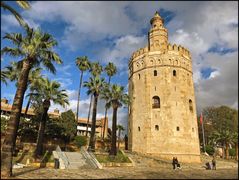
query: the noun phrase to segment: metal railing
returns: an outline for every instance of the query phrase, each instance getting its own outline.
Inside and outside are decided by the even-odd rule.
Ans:
[[[83,155],[86,160],[86,162],[88,162],[91,166],[95,168],[99,168],[102,169],[102,165],[96,160],[96,158],[92,152],[89,152],[87,151],[83,148],[81,148],[82,155]]]
[[[66,153],[62,152],[59,146],[59,144],[56,149],[56,151],[58,155],[59,159],[62,159],[64,163],[66,169],[68,167],[70,163],[69,163],[68,159],[65,154]]]

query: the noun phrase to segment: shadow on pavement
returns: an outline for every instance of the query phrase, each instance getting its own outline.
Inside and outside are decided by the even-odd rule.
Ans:
[[[34,169],[30,168],[32,169],[26,169],[24,172],[24,170],[20,172],[14,173],[13,176],[14,177],[25,174],[26,173],[34,171],[41,169],[41,167],[37,167],[39,168],[32,168]]]

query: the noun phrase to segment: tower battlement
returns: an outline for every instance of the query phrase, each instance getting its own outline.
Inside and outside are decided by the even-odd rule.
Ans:
[[[177,53],[181,56],[183,56],[189,59],[191,59],[191,55],[188,49],[183,47],[184,46],[179,45],[179,46],[175,44],[171,45],[170,42],[167,47],[167,50],[171,52],[174,52],[175,54]]]
[[[190,60],[191,60],[191,55],[190,51],[186,48],[182,47],[184,46],[174,44],[172,45],[169,43],[167,46],[167,52],[170,53],[176,54],[182,57],[184,57]],[[147,45],[146,47],[142,48],[139,49],[132,53],[132,57],[131,55],[130,60],[131,61],[139,56],[140,56],[149,52]],[[163,53],[165,53],[164,51]]]

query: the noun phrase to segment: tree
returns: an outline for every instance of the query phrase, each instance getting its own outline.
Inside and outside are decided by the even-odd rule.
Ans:
[[[236,156],[236,160],[238,160],[238,133],[236,132],[235,131],[232,135],[232,142],[233,142],[235,146]]]
[[[102,74],[103,68],[99,63],[100,62],[94,62],[90,64],[90,71],[93,76],[93,77],[100,76],[101,72]]]
[[[81,71],[80,80],[79,88],[78,93],[77,109],[76,116],[76,120],[78,121],[79,104],[80,100],[80,95],[82,83],[82,80],[84,71],[88,70],[90,68],[90,64],[88,60],[87,56],[82,56],[84,57],[77,57],[76,62],[76,64],[80,71]]]
[[[55,81],[51,81],[47,78],[43,78],[41,83],[41,87],[39,90],[39,94],[42,98],[43,102],[43,106],[44,110],[42,116],[39,128],[37,139],[37,144],[36,148],[35,155],[38,156],[42,155],[43,151],[43,143],[44,133],[46,125],[46,120],[48,113],[47,113],[51,104],[51,102],[52,100],[54,104],[58,104],[64,107],[65,107],[66,104],[69,104],[68,99],[68,95],[67,95],[65,90],[61,90],[60,87],[60,83],[59,83]]]
[[[100,76],[101,72],[102,74],[103,68],[99,63],[100,62],[94,62],[90,64],[90,71],[93,77]],[[87,123],[86,132],[86,136],[88,136],[88,130],[89,124],[90,112],[92,104],[93,94],[91,94],[90,101],[89,109],[88,114]]]
[[[39,85],[39,81],[42,77],[41,72],[42,68],[38,67],[34,68],[33,68],[30,70],[28,80],[27,87],[31,87],[29,88],[30,90],[29,97],[25,112],[25,118],[27,113],[27,112],[29,108],[32,96],[32,94],[34,91],[34,90],[38,89]],[[22,67],[22,61],[18,62],[11,62],[11,65],[8,66],[4,68],[3,73],[6,74],[6,78],[10,80],[11,81],[17,81],[20,75]],[[16,85],[17,87],[17,82]]]
[[[2,147],[1,168],[2,166],[2,176],[12,176],[12,154],[15,147],[16,138],[22,107],[23,100],[27,85],[29,73],[32,67],[38,67],[41,63],[47,69],[54,73],[56,71],[54,66],[52,63],[53,61],[59,64],[63,63],[60,58],[56,53],[52,51],[52,48],[57,45],[56,41],[50,34],[41,32],[40,29],[34,30],[27,25],[25,25],[26,35],[24,36],[19,33],[7,33],[3,38],[11,41],[15,47],[5,47],[1,50],[1,54],[8,54],[14,57],[22,57],[22,67],[21,72],[18,79],[18,84],[11,111],[11,115],[7,126],[6,133],[7,135],[4,140]]]
[[[1,1],[1,6],[4,10],[8,10],[9,11],[13,14],[20,24],[21,25],[25,25],[25,23],[21,15],[13,8],[5,3],[6,2]],[[19,6],[24,9],[28,9],[30,8],[30,4],[27,2],[29,1],[23,0],[19,1],[16,1]]]
[[[222,146],[223,150],[223,159],[224,157],[224,151],[225,153],[225,158],[228,159],[229,157],[229,145],[232,141],[232,135],[229,130],[223,130],[225,131],[217,132],[219,131],[214,131],[210,137],[211,141],[212,141],[214,146],[218,144],[220,144]]]
[[[63,136],[64,136],[66,140],[65,142],[70,142],[71,140],[75,135],[77,131],[77,121],[75,120],[75,116],[72,110],[68,110],[68,111],[61,113],[61,114],[59,121],[60,128],[61,126],[63,129]]]
[[[121,131],[124,131],[125,130],[123,126],[119,124],[118,124],[116,129],[118,130],[118,148],[119,150],[120,139]]]
[[[117,154],[116,145],[116,134],[117,116],[117,111],[119,107],[120,107],[124,104],[128,104],[129,102],[129,97],[128,95],[124,93],[124,87],[122,86],[117,85],[113,84],[115,85],[110,86],[108,90],[107,91],[109,99],[107,106],[111,106],[113,109],[112,127],[112,135],[111,146],[110,155],[116,156],[115,155]]]
[[[204,118],[205,129],[208,133],[208,138],[210,142],[214,142],[213,146],[219,143],[223,148],[223,153],[225,149],[225,158],[228,159],[229,155],[229,144],[232,144],[233,139],[232,135],[234,132],[238,132],[237,125],[238,127],[238,111],[229,107],[225,106],[222,106],[218,107],[208,107],[203,110]],[[210,131],[208,131],[208,128],[210,128]],[[223,155],[224,157],[224,152]]]
[[[90,77],[90,80],[88,82],[84,82],[84,87],[87,87],[88,89],[87,93],[88,95],[92,94],[94,96],[94,100],[92,114],[92,122],[91,133],[89,145],[89,150],[95,151],[95,132],[96,120],[97,110],[98,98],[100,94],[101,93],[104,86],[105,85],[104,78],[100,78],[97,76],[95,77]],[[87,123],[88,125],[88,122]]]
[[[37,68],[33,71],[30,72],[33,72],[29,74],[29,81],[30,85],[29,83],[30,89],[29,87],[30,91],[28,101],[26,107],[25,113],[24,114],[26,118],[27,114],[32,98],[32,96],[33,96],[35,92],[37,92],[40,87],[43,76],[41,74],[41,70],[43,69],[39,68]]]
[[[1,70],[1,82],[5,83],[6,86],[7,84],[7,75],[5,71],[3,70],[5,69]]]
[[[107,66],[106,65],[105,70],[109,78],[108,81],[108,85],[110,85],[111,77],[116,74],[117,70],[116,66],[111,62],[109,62]],[[102,138],[104,139],[105,132],[106,126],[105,128],[106,124],[107,111],[107,107],[105,107],[105,118],[103,126],[103,136]],[[108,130],[108,127],[107,128]]]

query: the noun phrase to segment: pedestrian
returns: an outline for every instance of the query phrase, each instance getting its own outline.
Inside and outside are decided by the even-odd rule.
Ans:
[[[176,167],[176,164],[175,157],[173,157],[172,166],[173,164],[173,168],[175,171]]]
[[[213,156],[212,163],[212,169],[215,170],[216,170],[216,161],[215,156]]]
[[[181,169],[180,164],[178,161],[177,156],[175,159],[176,167],[180,169]]]

